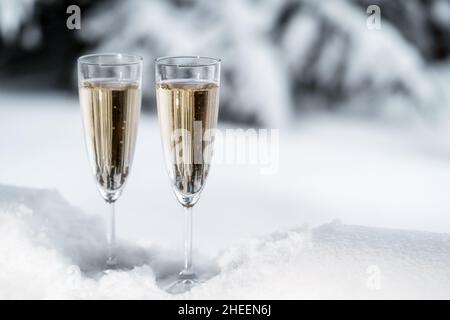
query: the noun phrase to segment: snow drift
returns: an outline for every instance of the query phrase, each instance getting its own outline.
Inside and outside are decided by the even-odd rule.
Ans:
[[[98,218],[86,215],[66,202],[54,191],[0,186],[0,298],[76,299],[113,298],[125,299],[204,298],[288,298],[450,298],[450,235],[444,234],[383,229],[345,225],[335,222],[312,229],[299,228],[245,241],[224,251],[215,259],[215,263],[200,263],[200,272],[209,280],[188,293],[178,296],[171,296],[160,288],[167,276],[176,272],[180,262],[167,259],[170,254],[162,251],[155,246],[141,247],[121,241],[118,246],[122,271],[102,271],[104,256],[103,224]]]

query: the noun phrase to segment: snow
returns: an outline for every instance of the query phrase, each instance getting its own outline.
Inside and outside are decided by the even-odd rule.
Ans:
[[[140,246],[119,242],[120,271],[102,272],[102,262],[105,258],[104,249],[103,225],[100,219],[85,214],[65,201],[54,191],[9,187],[0,185],[0,288],[0,299],[20,298],[35,299],[96,299],[117,298],[121,299],[190,298],[290,299],[307,298],[450,298],[450,235],[446,234],[392,230],[346,225],[335,222],[315,228],[298,228],[244,241],[225,250],[214,259],[215,263],[200,263],[200,271],[208,280],[188,293],[178,296],[171,296],[159,287],[166,276],[176,271],[179,261],[169,261],[170,252],[165,252],[154,245]]]
[[[448,192],[450,188],[449,133],[445,116],[435,123],[419,122],[407,125],[340,114],[312,114],[303,116],[297,127],[280,130],[279,172],[262,176],[259,165],[215,164],[201,199],[194,210],[195,238],[195,261],[200,272],[211,279],[182,298],[449,298],[450,226]],[[76,96],[0,92],[0,144],[2,148],[0,180],[0,298],[173,298],[160,289],[169,274],[174,274],[180,267],[182,260],[183,214],[170,189],[162,157],[158,123],[153,114],[142,114],[135,159],[129,181],[118,204],[118,230],[121,264],[127,270],[102,274],[100,270],[104,255],[104,216],[108,210],[97,191],[91,175],[83,141],[81,121]],[[372,273],[380,271],[382,279],[369,286]],[[221,122],[221,130],[236,126]]]

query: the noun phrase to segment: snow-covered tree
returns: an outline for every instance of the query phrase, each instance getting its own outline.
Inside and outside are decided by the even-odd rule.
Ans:
[[[153,98],[152,78],[154,58],[161,55],[192,54],[215,56],[223,58],[222,115],[277,125],[285,124],[295,110],[321,107],[332,108],[348,104],[361,112],[399,114],[431,107],[437,94],[425,75],[424,59],[430,56],[431,45],[421,43],[419,38],[413,42],[405,29],[394,25],[389,17],[402,16],[401,12],[391,13],[403,8],[406,15],[413,17],[422,8],[419,1],[411,1],[412,5],[391,5],[386,1],[378,1],[384,18],[382,30],[373,32],[367,28],[366,1],[346,1],[342,0],[324,1],[301,0],[287,1],[268,0],[190,1],[149,1],[133,0],[108,3],[98,6],[88,19],[82,37],[100,51],[126,51],[143,55],[146,61],[147,88],[144,92],[147,98]],[[431,16],[434,6],[446,6],[440,1],[428,6]],[[417,29],[422,30],[424,26],[419,19]],[[427,15],[423,19],[440,21]]]
[[[56,83],[70,82],[66,70],[73,71],[73,61],[78,54],[89,52],[128,52],[142,55],[145,59],[144,96],[147,105],[154,105],[153,72],[153,58],[167,55],[203,55],[223,58],[222,77],[221,114],[223,118],[281,126],[289,122],[299,110],[350,108],[358,112],[402,117],[409,115],[432,113],[441,99],[441,92],[429,76],[429,64],[447,58],[450,54],[450,0],[418,0],[398,1],[376,0],[257,0],[175,0],[81,1],[82,13],[82,29],[74,34],[65,29],[60,20],[61,28],[50,28],[40,25],[37,18],[27,34],[28,17],[35,11],[48,19],[50,7],[57,8],[58,18],[63,21],[66,17],[62,8],[69,1],[11,0],[0,0],[0,48],[8,48],[8,43],[23,43],[23,51],[34,39],[44,45],[38,58],[55,62],[54,68],[65,69],[66,73],[59,74]],[[381,8],[382,30],[368,30],[366,23],[368,16],[366,8],[374,4]]]

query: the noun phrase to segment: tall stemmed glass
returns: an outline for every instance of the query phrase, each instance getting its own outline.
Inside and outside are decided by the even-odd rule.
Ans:
[[[192,209],[198,200],[207,178],[210,168],[215,128],[217,124],[219,97],[220,59],[194,56],[179,56],[177,57],[164,57],[156,59],[155,66],[157,106],[165,161],[172,186],[177,199],[185,209],[186,228],[185,235],[185,258],[183,270],[179,273],[177,281],[169,288],[170,292],[176,293],[189,290],[198,280],[193,268],[192,259]]]
[[[110,207],[110,212],[107,222],[107,268],[115,268],[117,264],[115,249],[115,203],[121,194],[130,171],[134,153],[141,103],[142,61],[141,57],[123,54],[96,54],[79,57],[78,64],[79,98],[83,119],[86,145],[94,177],[101,195]]]

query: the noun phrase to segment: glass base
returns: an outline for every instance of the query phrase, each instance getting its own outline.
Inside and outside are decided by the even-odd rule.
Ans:
[[[187,292],[188,292],[194,287],[201,283],[201,282],[195,273],[187,272],[182,271],[178,276],[176,281],[171,283],[166,289],[167,292],[173,294],[181,294]]]

